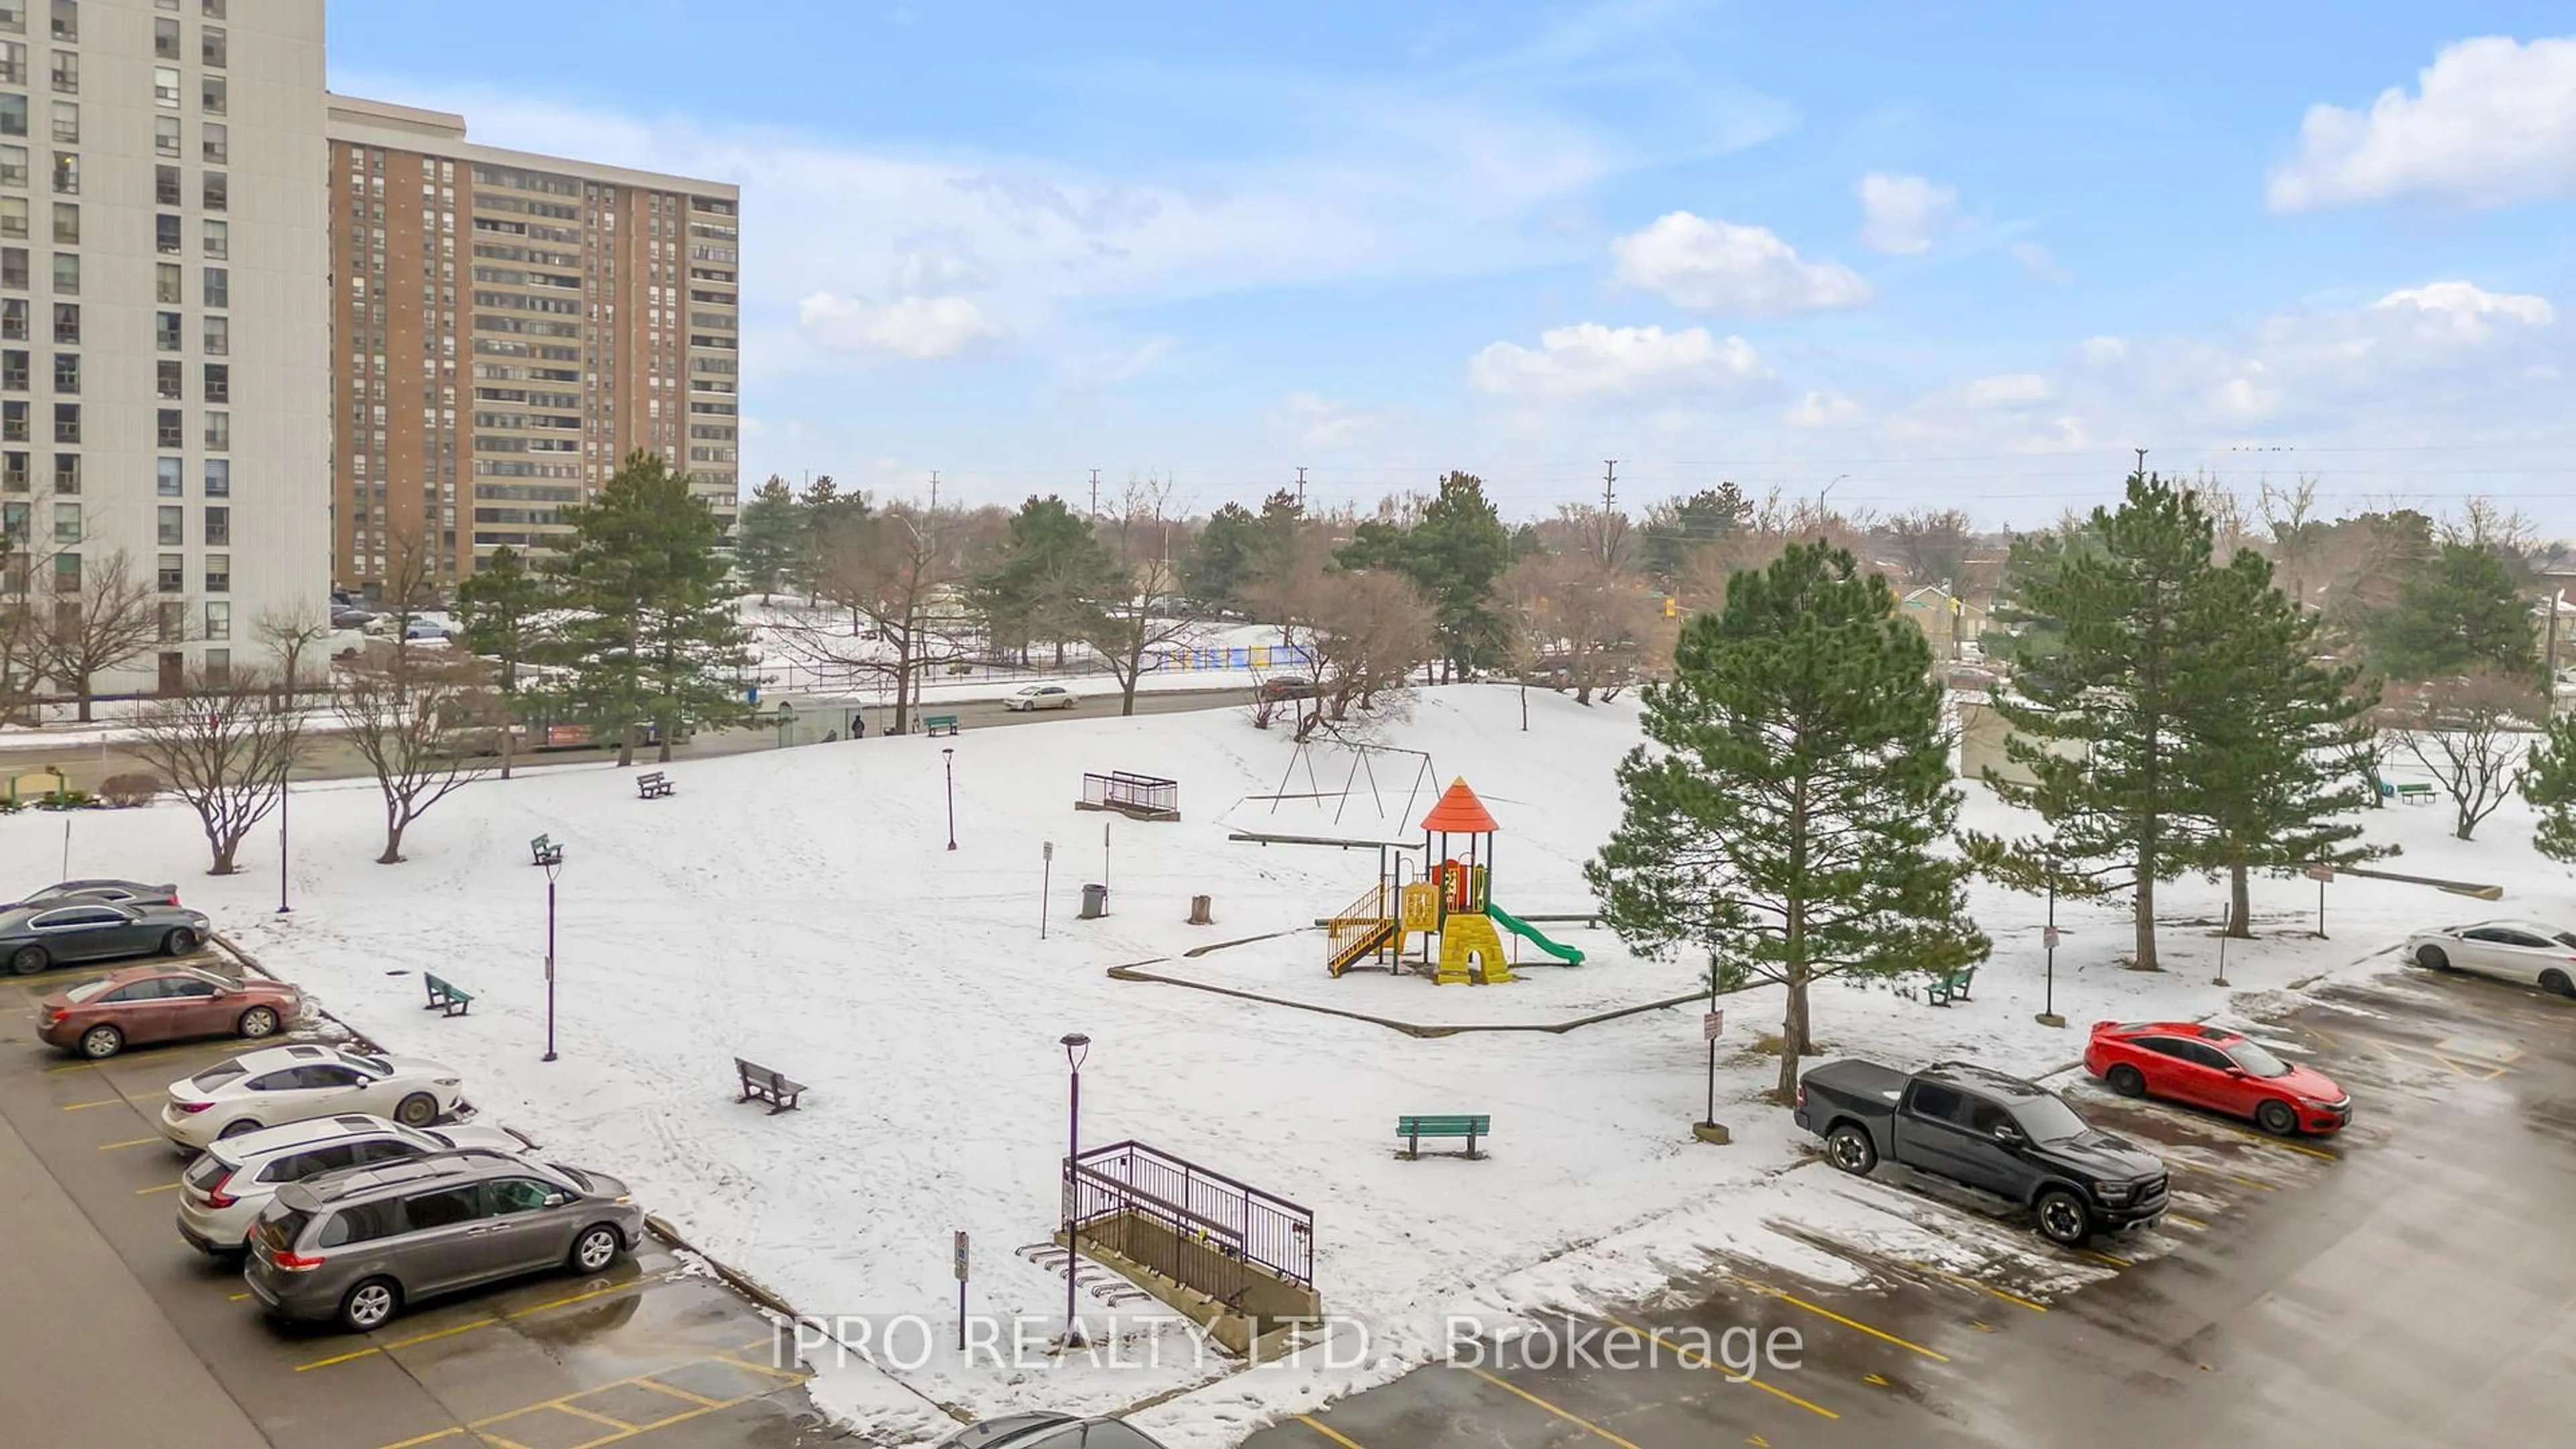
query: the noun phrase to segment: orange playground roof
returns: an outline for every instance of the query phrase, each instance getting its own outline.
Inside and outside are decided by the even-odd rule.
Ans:
[[[1451,833],[1483,834],[1496,832],[1500,827],[1462,777],[1455,780],[1421,823],[1423,830]]]

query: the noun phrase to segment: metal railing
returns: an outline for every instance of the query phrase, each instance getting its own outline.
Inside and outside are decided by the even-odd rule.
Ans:
[[[1065,1163],[1069,1215],[1078,1237],[1095,1238],[1153,1271],[1237,1307],[1255,1272],[1309,1290],[1313,1285],[1313,1214],[1303,1207],[1132,1140],[1086,1151]],[[1119,1234],[1114,1224],[1132,1216],[1160,1225],[1165,1233]]]
[[[1178,785],[1176,781],[1113,770],[1107,774],[1085,773],[1083,777],[1083,802],[1095,808],[1178,814]]]

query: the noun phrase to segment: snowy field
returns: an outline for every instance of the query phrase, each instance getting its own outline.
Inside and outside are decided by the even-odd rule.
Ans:
[[[897,1375],[845,1365],[814,1382],[824,1406],[899,1438],[946,1422],[931,1406],[1111,1409],[1200,1384],[1137,1418],[1179,1449],[1207,1449],[1436,1353],[1442,1314],[1639,1298],[1719,1250],[1824,1272],[1811,1249],[1762,1226],[1777,1216],[1889,1242],[1923,1229],[1883,1222],[1819,1171],[1778,1174],[1806,1154],[1783,1111],[1758,1100],[1777,1070],[1753,1039],[1777,1024],[1776,991],[1728,997],[1717,1114],[1737,1143],[1708,1148],[1687,1133],[1704,1108],[1704,1053],[1695,1003],[1577,1030],[1412,1037],[1368,1022],[1105,974],[1119,964],[1428,1024],[1556,1020],[1692,989],[1692,965],[1636,961],[1605,930],[1543,927],[1592,956],[1579,970],[1533,964],[1524,983],[1470,988],[1381,975],[1329,981],[1313,922],[1370,884],[1375,851],[1228,842],[1254,813],[1305,834],[1325,807],[1267,812],[1292,763],[1290,742],[1232,710],[836,744],[678,764],[673,799],[639,802],[626,772],[582,766],[468,788],[413,829],[404,866],[376,867],[381,814],[371,781],[299,788],[294,809],[294,914],[276,918],[274,834],[250,842],[243,876],[209,881],[195,819],[176,807],[72,815],[69,873],[173,878],[241,944],[387,1046],[460,1066],[484,1111],[638,1184],[653,1210],[811,1315],[952,1315],[951,1231],[973,1233],[975,1308],[1055,1329],[1063,1280],[1012,1256],[1052,1230],[1066,1110],[1062,1033],[1087,1031],[1083,1140],[1138,1139],[1308,1206],[1317,1214],[1316,1277],[1329,1309],[1367,1326],[1357,1366],[1278,1365],[1240,1373],[1190,1352],[1194,1329],[1122,1309],[1122,1363],[1001,1372],[938,1351]],[[2231,993],[2212,985],[2219,887],[2195,880],[2166,888],[2165,974],[2119,971],[2130,933],[2116,907],[2061,906],[2055,1001],[2070,1028],[2042,1029],[2041,905],[1979,887],[1974,908],[1997,945],[1967,1004],[1937,1011],[1878,987],[1821,986],[1814,1028],[1826,1050],[1911,1063],[1958,1055],[2037,1074],[2069,1063],[2090,1020],[2251,1010],[2309,976],[2393,970],[2385,949],[2416,925],[2493,915],[2567,915],[2566,873],[2535,858],[2518,802],[2459,844],[2441,806],[2372,811],[2370,829],[2407,847],[2391,869],[2506,883],[2494,906],[2409,886],[2337,882],[2319,942],[2312,882],[2257,882],[2258,941],[2230,945]],[[1579,867],[1617,817],[1612,767],[1637,736],[1632,702],[1587,709],[1559,696],[1498,688],[1428,691],[1388,742],[1430,753],[1434,777],[1410,813],[1463,775],[1501,821],[1494,899],[1524,917],[1590,909]],[[1182,823],[1146,824],[1074,811],[1082,771],[1134,770],[1180,781]],[[562,842],[558,1063],[542,1065],[544,887],[525,842],[542,831]],[[1398,1113],[1490,1112],[1490,1160],[1393,1156]],[[0,865],[29,888],[63,872],[63,817],[31,812],[0,821]],[[803,1111],[775,1118],[733,1101],[737,1053],[810,1084]],[[449,1021],[419,1010],[424,969],[478,993],[472,1015]],[[1047,939],[1040,940],[1041,841],[1057,842]],[[1107,879],[1110,915],[1076,921],[1080,885]],[[1972,787],[1970,821],[1990,829],[2018,824]],[[954,748],[956,851],[949,852],[942,751]],[[1411,779],[1393,756],[1376,760],[1380,788],[1401,797]],[[1297,933],[1182,960],[1186,949],[1272,932]],[[1313,778],[1336,785],[1350,757],[1317,752]],[[1215,926],[1185,925],[1191,895],[1214,897]]]

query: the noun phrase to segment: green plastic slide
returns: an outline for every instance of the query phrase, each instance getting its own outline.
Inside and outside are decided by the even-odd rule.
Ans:
[[[1516,918],[1489,902],[1484,912],[1500,927],[1531,942],[1537,949],[1570,965],[1581,965],[1585,959],[1583,951],[1553,941],[1532,926]]]

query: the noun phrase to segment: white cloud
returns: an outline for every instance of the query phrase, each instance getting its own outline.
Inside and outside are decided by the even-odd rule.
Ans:
[[[2298,151],[2269,178],[2271,208],[2285,212],[2422,195],[2480,208],[2576,195],[2576,37],[2538,39],[2525,44],[2503,37],[2483,37],[2446,45],[2419,75],[2416,94],[2394,87],[2379,94],[2367,113],[2325,104],[2311,106],[2302,122]]]
[[[2044,281],[2062,285],[2073,280],[2072,273],[2058,261],[2048,249],[2036,243],[2018,242],[2010,245],[2008,251],[2029,275]]]
[[[1864,212],[1863,243],[1875,250],[1900,255],[1918,255],[1930,250],[1938,236],[1949,227],[1958,196],[1955,190],[1920,177],[1874,172],[1863,176],[1855,188]]]
[[[1090,387],[1106,387],[1124,383],[1161,369],[1180,348],[1179,340],[1169,336],[1154,336],[1133,344],[1069,356],[1064,363],[1066,377],[1075,384]]]
[[[1676,211],[1613,243],[1617,280],[1690,309],[1761,317],[1858,306],[1870,300],[1870,287],[1860,276],[1841,264],[1801,260],[1794,248],[1766,228],[1703,218],[1687,211]]]
[[[2076,347],[2077,355],[2084,364],[2091,367],[2105,367],[2118,363],[2128,355],[2128,345],[2121,337],[2106,335],[2100,335],[2085,339]]]
[[[1366,411],[1347,403],[1310,392],[1291,393],[1273,412],[1270,421],[1273,437],[1293,447],[1320,450],[1347,449],[1365,445],[1381,438],[1394,418],[1390,413]]]
[[[2374,310],[2413,317],[2420,332],[2464,342],[2482,342],[2493,336],[2497,323],[2512,327],[2546,327],[2554,322],[2554,310],[2547,300],[2538,296],[2491,293],[2468,282],[2453,280],[2395,291],[2373,304]]]
[[[1973,408],[2005,408],[2030,406],[2050,400],[2055,394],[2050,382],[2039,374],[2026,372],[1987,377],[1970,382],[1965,390],[1965,401]]]
[[[1716,338],[1706,329],[1696,327],[1669,333],[1657,326],[1618,328],[1586,323],[1545,331],[1536,350],[1505,342],[1492,343],[1470,359],[1469,378],[1477,388],[1493,395],[1567,399],[1682,392],[1742,395],[1771,385],[1775,375],[1741,337]]]
[[[1803,429],[1832,429],[1856,426],[1864,420],[1863,408],[1851,398],[1839,394],[1811,391],[1782,415],[1782,420],[1792,426]]]
[[[971,299],[956,296],[930,297],[909,296],[881,303],[817,292],[802,299],[798,305],[799,320],[822,346],[839,351],[874,352],[915,359],[950,357],[972,350],[1000,336],[1000,330]]]

